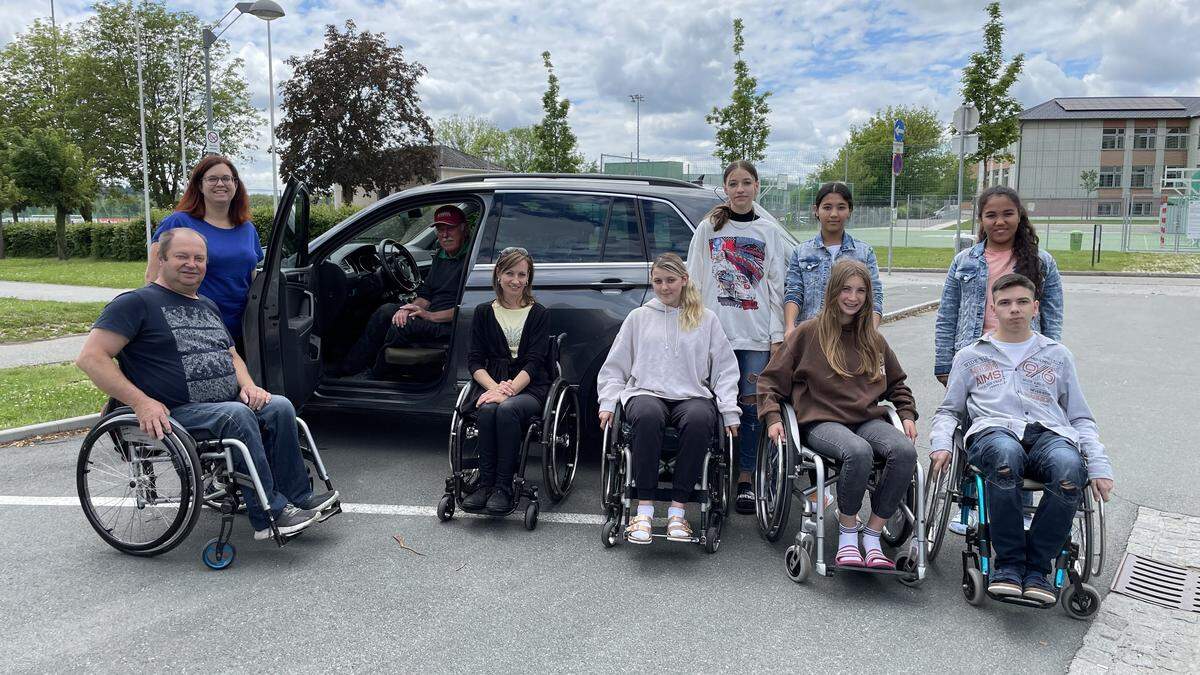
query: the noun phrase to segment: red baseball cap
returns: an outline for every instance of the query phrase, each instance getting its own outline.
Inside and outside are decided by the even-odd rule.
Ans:
[[[458,226],[466,223],[466,217],[463,211],[455,205],[445,205],[438,208],[435,213],[431,228],[440,225]]]

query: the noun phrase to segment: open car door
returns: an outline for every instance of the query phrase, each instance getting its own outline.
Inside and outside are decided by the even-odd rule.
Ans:
[[[298,410],[309,399],[319,382],[321,370],[321,338],[315,331],[317,278],[309,259],[308,241],[309,221],[309,191],[303,183],[290,179],[278,204],[266,249],[263,267],[252,284],[243,323],[248,371],[256,382],[271,392],[287,396]]]

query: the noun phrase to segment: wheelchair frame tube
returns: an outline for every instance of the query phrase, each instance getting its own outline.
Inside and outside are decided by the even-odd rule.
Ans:
[[[297,416],[296,420],[299,427],[302,431],[308,443],[309,448],[313,456],[314,462],[318,471],[318,477],[324,481],[328,481],[329,479],[314,438],[311,433],[309,427],[305,421]]]
[[[221,439],[221,443],[225,448],[225,456],[229,472],[232,477],[236,474],[229,448],[233,447],[239,450],[248,469],[248,475],[252,482],[259,499],[261,508],[265,511],[273,526],[274,518],[270,511],[270,502],[260,481],[257,469],[246,445],[237,439]]]
[[[978,539],[981,571],[986,577],[990,577],[989,561],[990,557],[990,542],[988,538],[987,528],[988,524],[987,518],[986,497],[984,491],[984,482],[980,473],[974,476],[977,498],[978,522]]]

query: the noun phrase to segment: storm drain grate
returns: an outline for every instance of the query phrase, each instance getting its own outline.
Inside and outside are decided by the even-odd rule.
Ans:
[[[1126,553],[1121,562],[1110,590],[1149,603],[1165,607],[1200,613],[1200,568],[1179,566],[1132,554]]]

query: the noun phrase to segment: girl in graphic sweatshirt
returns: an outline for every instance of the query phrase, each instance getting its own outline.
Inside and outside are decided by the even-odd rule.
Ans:
[[[730,201],[713,209],[699,225],[691,240],[687,262],[689,275],[699,289],[705,307],[715,313],[734,350],[739,370],[739,401],[742,410],[738,489],[736,511],[746,514],[754,512],[754,495],[751,485],[751,476],[755,466],[759,427],[755,394],[758,375],[766,365],[771,353],[784,338],[784,319],[783,302],[788,261],[794,247],[783,229],[768,212],[754,201],[759,189],[758,174],[751,162],[740,160],[728,165],[723,174],[724,189]]]
[[[701,476],[703,460],[717,426],[717,414],[729,433],[737,434],[740,411],[736,402],[738,369],[732,348],[715,314],[702,305],[697,288],[691,283],[683,261],[674,252],[658,256],[651,269],[651,282],[656,296],[627,316],[597,377],[600,427],[609,426],[618,401],[622,404],[630,432],[637,513],[624,533],[630,543],[647,544],[652,543],[652,523],[664,429],[668,422],[679,431],[679,447],[672,487],[672,500],[668,513],[667,539],[690,542],[693,533],[684,515],[684,507]]]

